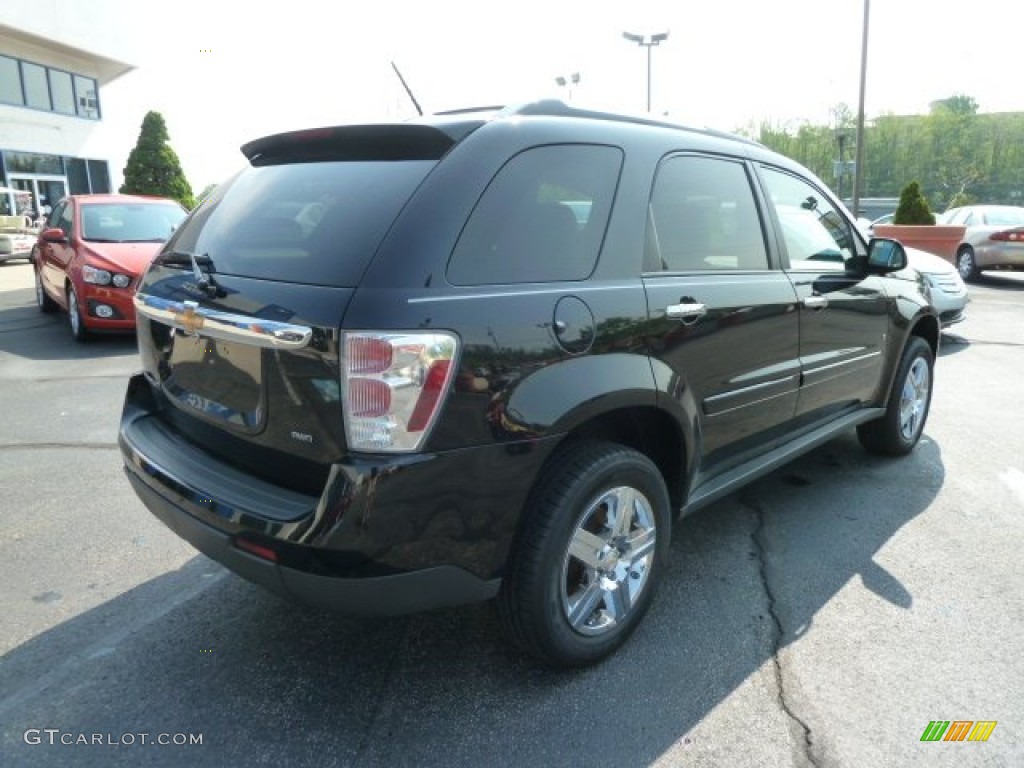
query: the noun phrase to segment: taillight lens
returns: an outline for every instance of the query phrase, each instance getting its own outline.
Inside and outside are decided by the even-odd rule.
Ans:
[[[1002,242],[1007,242],[1024,243],[1024,228],[1017,228],[1019,229],[1014,229],[997,232],[988,236],[990,240]]]
[[[453,375],[458,347],[457,336],[444,332],[345,332],[342,366],[342,387],[346,436],[350,450],[374,452],[411,452],[420,448],[437,416]]]

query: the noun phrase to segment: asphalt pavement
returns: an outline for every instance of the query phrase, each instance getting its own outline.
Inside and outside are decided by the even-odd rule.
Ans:
[[[918,450],[901,461],[867,457],[850,433],[676,525],[668,572],[651,612],[627,646],[599,667],[571,673],[547,671],[505,646],[489,604],[386,620],[355,619],[289,605],[199,555],[156,521],[135,497],[123,475],[115,433],[127,377],[137,368],[134,338],[102,338],[81,346],[72,341],[63,315],[41,315],[34,306],[31,266],[14,262],[0,266],[0,766],[618,766],[1024,766],[1024,379],[1024,275],[989,277],[973,289],[967,320],[944,335],[931,414]],[[933,721],[996,721],[987,741],[920,741],[926,727]]]

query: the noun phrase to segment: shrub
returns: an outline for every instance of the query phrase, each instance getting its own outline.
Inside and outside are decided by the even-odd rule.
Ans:
[[[922,194],[918,181],[912,181],[905,186],[901,192],[899,203],[893,219],[893,225],[935,225],[935,216],[931,213],[926,197]]]

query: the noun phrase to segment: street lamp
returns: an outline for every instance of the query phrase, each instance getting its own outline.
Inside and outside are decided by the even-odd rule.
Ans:
[[[627,32],[623,32],[623,37],[647,49],[647,112],[651,112],[651,48],[658,45],[669,37],[669,32],[666,32],[649,35],[640,35]]]
[[[860,202],[863,186],[864,150],[865,145],[864,134],[866,78],[868,49],[869,17],[870,0],[864,0],[864,11],[862,37],[862,50],[860,74],[859,106],[858,111],[856,133],[856,156],[852,200],[853,216],[860,217]]]
[[[569,86],[568,91],[568,101],[572,102],[572,86],[579,84],[581,78],[579,72],[572,73],[568,78],[561,76],[555,78],[556,84],[561,87]]]

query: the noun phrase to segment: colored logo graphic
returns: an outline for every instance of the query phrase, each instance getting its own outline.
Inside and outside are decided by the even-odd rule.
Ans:
[[[930,721],[919,741],[987,741],[997,724],[997,721]]]

